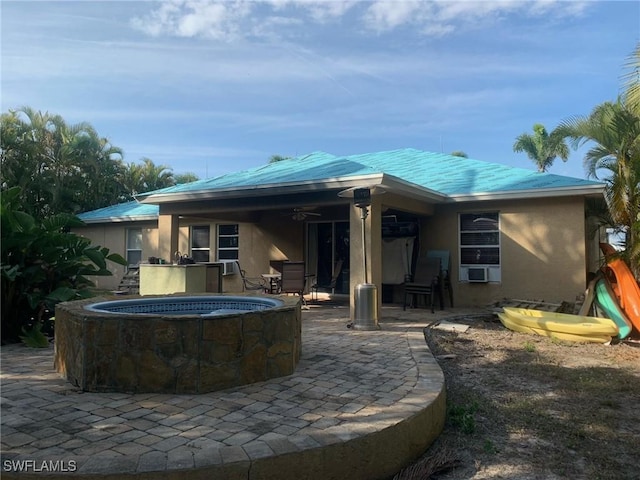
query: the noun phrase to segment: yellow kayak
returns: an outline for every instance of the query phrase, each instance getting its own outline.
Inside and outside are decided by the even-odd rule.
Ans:
[[[618,336],[619,331],[618,327],[614,321],[608,318],[593,317],[521,308],[504,307],[504,313],[515,323],[528,327],[563,333],[578,335],[604,336]]]
[[[508,329],[518,332],[538,335],[565,341],[589,343],[599,343],[603,344],[611,341],[611,336],[607,335],[582,335],[557,332],[538,328],[528,327],[515,322],[508,316],[503,313],[498,313],[501,323]]]

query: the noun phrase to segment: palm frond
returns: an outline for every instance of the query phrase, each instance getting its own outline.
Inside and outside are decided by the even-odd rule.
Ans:
[[[626,62],[625,67],[627,71],[622,76],[622,82],[624,90],[623,98],[630,111],[634,112],[636,116],[640,116],[640,43],[638,43]]]

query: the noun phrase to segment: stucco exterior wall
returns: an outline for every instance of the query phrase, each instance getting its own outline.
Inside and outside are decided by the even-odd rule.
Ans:
[[[255,224],[241,224],[240,239],[240,262],[248,273],[256,275],[267,272],[270,260],[304,261],[304,222],[291,220],[277,213],[263,214],[259,222]]]
[[[304,259],[304,222],[283,221],[281,217],[275,214],[262,219],[258,224],[239,223],[239,262],[249,277],[257,277],[262,273],[269,272],[269,260],[283,260],[300,261]],[[143,228],[143,240],[142,261],[146,262],[150,256],[159,256],[159,239],[157,223],[139,223],[127,222],[92,225],[74,230],[79,234],[91,239],[93,243],[109,248],[111,252],[126,256],[126,228]],[[228,220],[218,221],[189,218],[182,220],[178,232],[178,249],[181,254],[190,255],[190,227],[194,225],[203,226],[210,225],[210,235],[211,261],[216,261],[216,225],[235,223]],[[98,288],[110,290],[116,289],[125,272],[125,267],[111,263],[110,268],[114,276],[109,277],[94,277]],[[225,293],[242,291],[242,280],[238,273],[223,277],[223,289]],[[174,261],[173,256],[164,259],[169,262]]]
[[[303,259],[303,222],[283,222],[281,218],[262,218],[258,224],[246,223],[239,223],[239,262],[248,277],[259,277],[261,273],[270,273],[269,260],[286,260],[295,261]],[[242,280],[239,274],[224,276],[223,287],[225,293],[242,291]],[[215,222],[212,226],[212,257],[216,249],[215,229]],[[226,221],[221,223],[234,223]]]
[[[536,299],[549,302],[574,301],[576,296],[585,291],[587,267],[585,236],[584,201],[581,197],[566,197],[551,199],[539,199],[503,202],[485,202],[471,204],[438,206],[435,215],[424,221],[421,236],[421,255],[430,249],[447,249],[451,251],[452,259],[451,279],[453,284],[455,306],[485,305],[504,298]],[[468,283],[459,281],[458,222],[459,213],[485,212],[498,211],[500,215],[500,232],[502,277],[500,283]]]
[[[111,253],[117,253],[126,258],[126,237],[128,228],[142,228],[142,258],[144,262],[148,257],[157,255],[158,243],[157,224],[154,222],[120,222],[122,223],[100,224],[89,224],[88,226],[74,229],[74,232],[91,240],[93,244],[108,248]],[[126,267],[109,261],[107,265],[113,275],[92,277],[91,280],[95,283],[97,288],[109,290],[116,289],[126,271]]]
[[[424,215],[420,231],[420,247],[422,256],[429,249],[449,250],[451,254],[451,276],[456,306],[472,306],[485,305],[506,297],[543,300],[556,303],[575,300],[576,296],[584,292],[586,275],[596,262],[593,242],[597,243],[597,237],[589,238],[584,217],[584,199],[580,197],[564,197],[551,199],[535,199],[515,201],[485,201],[472,203],[439,205],[434,208],[433,215]],[[270,271],[269,260],[305,261],[305,222],[293,221],[278,211],[260,213],[255,223],[239,222],[239,263],[251,278]],[[459,281],[458,218],[460,213],[496,212],[500,213],[501,279],[500,283],[474,284]],[[126,228],[143,226],[143,262],[150,256],[158,256],[158,229],[153,223],[135,224],[128,222],[86,227],[77,231],[95,242],[123,255],[126,253]],[[189,230],[191,225],[210,225],[211,262],[216,260],[216,224],[237,223],[230,220],[192,218],[181,218],[178,233],[178,248],[184,254],[190,254]],[[351,286],[363,281],[359,209],[351,208]],[[367,248],[372,277],[368,280],[377,284],[381,277],[381,265],[375,263],[380,256],[380,242],[368,235]],[[116,289],[125,268],[113,265],[114,276],[96,279],[100,288]],[[236,274],[223,277],[223,291],[229,293],[242,291],[241,276]],[[379,219],[381,208],[376,200],[366,221],[371,226],[372,217]],[[373,230],[379,239],[379,220]]]

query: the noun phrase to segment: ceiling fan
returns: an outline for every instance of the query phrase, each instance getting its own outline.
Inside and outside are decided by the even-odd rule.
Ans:
[[[313,212],[308,210],[315,208],[316,207],[298,207],[294,208],[292,212],[283,214],[286,216],[291,216],[292,219],[296,221],[301,221],[305,220],[309,216],[321,216],[320,213]]]

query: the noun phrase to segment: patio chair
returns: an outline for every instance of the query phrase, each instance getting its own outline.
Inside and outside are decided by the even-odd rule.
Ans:
[[[238,261],[236,261],[237,267],[242,279],[243,287],[243,291],[261,291],[265,294],[267,291],[267,287],[265,278],[259,277],[247,277],[245,270],[242,269]]]
[[[448,291],[448,295],[451,307],[453,308],[454,304],[453,299],[453,294],[450,273],[450,269],[451,265],[450,260],[450,252],[447,250],[429,250],[427,253],[427,257],[434,258],[440,258],[442,271],[440,301],[442,306],[443,300],[442,296],[444,291]]]
[[[280,293],[291,293],[299,295],[303,304],[307,304],[304,298],[304,293],[306,280],[305,271],[305,262],[282,262],[282,273],[280,287]]]
[[[338,259],[335,265],[333,270],[333,274],[328,284],[319,284],[317,281],[311,286],[312,300],[317,300],[318,290],[319,288],[326,289],[330,289],[332,294],[334,292],[337,282],[339,276],[341,272],[343,263],[343,259]],[[313,297],[315,293],[315,298]]]
[[[424,296],[426,302],[428,296],[431,312],[434,313],[434,295],[440,290],[441,267],[440,258],[426,257],[418,259],[412,281],[404,284],[405,292],[403,310],[405,310],[408,304],[407,300],[411,294],[412,298],[411,306],[417,306],[417,297]]]

